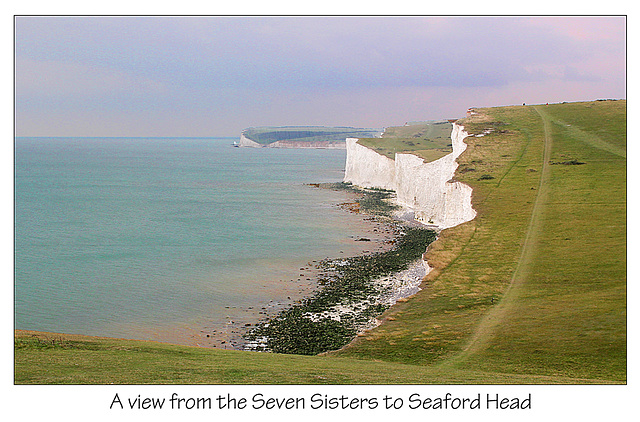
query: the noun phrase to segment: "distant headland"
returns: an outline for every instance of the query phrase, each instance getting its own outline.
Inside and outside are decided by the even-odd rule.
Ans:
[[[239,141],[234,144],[239,147],[254,147],[259,148],[263,147],[276,148],[319,148],[346,149],[346,144],[345,139],[351,137],[366,138],[379,137],[384,129],[377,128],[334,127],[316,126],[283,126],[281,127],[254,127],[243,130]]]

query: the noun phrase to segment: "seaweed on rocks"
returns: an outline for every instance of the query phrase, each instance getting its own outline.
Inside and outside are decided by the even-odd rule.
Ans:
[[[389,307],[389,303],[381,300],[389,288],[375,281],[381,277],[388,276],[406,269],[417,260],[421,258],[429,243],[435,240],[436,232],[422,227],[407,226],[390,218],[388,223],[393,226],[398,238],[393,249],[387,251],[339,259],[328,259],[320,262],[319,267],[324,275],[318,281],[320,288],[312,295],[282,311],[278,314],[260,323],[244,334],[246,349],[282,353],[313,355],[324,352],[338,349],[349,343],[358,333],[372,326],[372,321]],[[360,201],[367,198],[364,202],[371,201],[367,206],[370,213],[387,218],[389,209],[382,203],[394,192],[388,191],[367,189]],[[347,186],[338,186],[337,188],[354,189]]]
[[[357,211],[383,217],[391,217],[396,210],[401,207],[389,201],[394,197],[395,191],[379,188],[364,188],[355,186],[348,182],[340,182],[336,183],[326,183],[311,184],[309,185],[320,188],[347,191],[360,195],[356,202],[359,206]]]

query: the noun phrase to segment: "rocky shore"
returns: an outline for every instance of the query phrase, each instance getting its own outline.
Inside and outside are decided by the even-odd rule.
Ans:
[[[286,278],[268,281],[260,280],[255,283],[263,282],[274,286],[274,296],[260,304],[246,307],[238,304],[226,305],[227,317],[221,320],[211,321],[188,334],[189,340],[183,342],[198,346],[242,350],[256,350],[254,346],[249,345],[245,335],[261,324],[283,312],[290,307],[299,304],[317,292],[329,275],[330,262],[343,263],[345,258],[360,254],[365,255],[388,251],[397,243],[398,231],[388,218],[381,218],[365,211],[372,201],[362,201],[362,194],[348,185],[338,184],[308,184],[310,189],[321,188],[339,190],[343,192],[346,202],[335,202],[335,206],[351,214],[348,218],[357,226],[348,243],[337,248],[335,255],[323,259],[311,260],[291,269]],[[362,208],[359,202],[363,202]]]
[[[318,289],[311,295],[270,317],[246,331],[242,348],[246,350],[269,351],[281,353],[316,354],[342,347],[348,343],[358,334],[377,325],[376,317],[398,300],[415,294],[428,270],[421,258],[428,245],[437,237],[435,232],[422,226],[404,222],[392,217],[396,208],[390,201],[393,192],[377,189],[359,189],[346,184],[334,184],[321,187],[351,190],[360,196],[355,202],[340,205],[350,212],[365,212],[393,233],[392,238],[385,241],[383,245],[377,245],[380,250],[358,256],[324,260],[316,264]],[[370,239],[361,239],[364,243]]]

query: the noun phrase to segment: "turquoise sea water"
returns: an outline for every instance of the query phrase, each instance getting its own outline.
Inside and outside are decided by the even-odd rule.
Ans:
[[[314,188],[304,184],[342,180],[345,158],[345,150],[301,150],[232,148],[230,139],[164,138],[17,138],[15,144],[15,329],[25,329],[182,342],[190,343],[206,327],[223,327],[229,320],[240,316],[235,309],[260,308],[300,293],[301,287],[291,280],[298,276],[300,264],[345,252],[354,254],[359,245],[352,239],[363,231],[365,223],[334,206],[347,199],[344,193]]]

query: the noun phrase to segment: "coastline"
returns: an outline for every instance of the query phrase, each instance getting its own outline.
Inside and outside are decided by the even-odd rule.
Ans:
[[[429,163],[413,154],[395,153],[395,161],[357,144],[357,138],[347,138],[347,160],[343,185],[348,185],[373,196],[383,205],[387,199],[394,205],[387,203],[394,211],[391,225],[402,225],[398,232],[426,231],[434,236],[424,243],[418,255],[396,267],[392,266],[363,276],[364,283],[349,286],[350,289],[367,291],[364,295],[351,293],[342,287],[334,288],[333,283],[342,284],[352,268],[356,272],[367,267],[375,267],[395,255],[400,256],[405,240],[401,235],[397,240],[399,247],[394,254],[381,253],[373,257],[374,264],[358,262],[359,258],[327,263],[333,271],[342,264],[346,269],[337,271],[338,276],[302,303],[295,305],[264,321],[244,335],[249,342],[245,349],[300,354],[318,354],[340,349],[348,345],[358,336],[380,324],[377,317],[397,302],[417,293],[431,268],[424,258],[430,243],[436,240],[440,230],[453,227],[474,219],[476,214],[471,202],[472,188],[454,179],[458,164],[457,159],[466,149],[465,138],[469,135],[460,124],[454,124],[451,134],[453,152]],[[390,217],[386,211],[380,212],[373,205],[371,214]],[[336,289],[344,289],[336,298],[326,299]],[[347,209],[359,213],[362,203],[358,199],[358,205]],[[375,196],[388,191],[388,196]]]
[[[299,269],[297,276],[290,280],[299,289],[297,295],[291,295],[288,301],[278,301],[270,300],[266,306],[244,308],[232,306],[227,307],[238,310],[241,317],[228,320],[222,328],[202,327],[181,327],[188,333],[180,336],[185,341],[173,341],[156,331],[152,337],[157,337],[144,340],[162,344],[172,344],[203,348],[211,348],[241,351],[260,351],[256,344],[249,341],[244,337],[248,331],[276,317],[291,307],[301,303],[321,291],[323,283],[337,273],[342,265],[353,259],[374,257],[378,254],[394,251],[397,244],[406,230],[412,227],[430,231],[420,222],[407,219],[406,209],[396,210],[391,217],[383,217],[374,214],[364,213],[354,207],[360,194],[348,191],[349,201],[335,204],[347,214],[359,217],[366,229],[365,235],[354,236],[353,243],[362,245],[359,253],[311,261]],[[375,297],[374,308],[378,310],[357,327],[357,331],[342,346],[346,346],[366,331],[375,328],[383,322],[378,317],[388,308],[420,291],[420,285],[430,269],[422,257],[407,264],[408,268],[377,277],[371,282],[380,294]],[[135,341],[137,339],[82,334],[49,332],[15,329],[14,336],[27,334],[33,337],[42,336],[63,342],[62,338],[82,340],[86,338]],[[372,298],[368,297],[363,301],[347,306],[338,305],[332,311],[318,314],[318,318],[324,318],[339,322],[342,317],[351,315],[362,304]],[[326,350],[326,352],[340,349],[339,347]]]
[[[306,301],[321,290],[327,267],[345,261],[339,256],[310,261],[300,267],[296,275],[292,272],[290,281],[282,280],[287,286],[286,300],[272,300],[259,306],[243,307],[228,305],[229,314],[225,320],[215,324],[207,324],[166,328],[152,328],[148,330],[151,340],[163,342],[196,346],[242,350],[256,350],[245,337],[246,333],[274,318],[288,309]],[[348,213],[359,215],[363,224],[367,224],[366,233],[353,240],[355,244],[361,245],[360,252],[347,258],[357,258],[391,250],[398,240],[403,227],[416,227],[432,230],[436,227],[417,220],[412,209],[403,204],[401,210],[394,212],[393,218],[382,219],[372,214],[362,214],[356,198],[360,195],[351,191],[348,201],[336,205]],[[378,295],[373,301],[371,297],[363,299],[379,311],[372,316],[370,314],[366,321],[357,326],[351,339],[366,330],[377,326],[380,322],[376,319],[383,311],[397,302],[417,293],[424,278],[428,273],[429,265],[420,258],[406,264],[410,267],[390,274],[381,275],[371,280],[371,284],[377,287]],[[346,306],[338,304],[331,310],[322,311],[316,319],[327,319],[338,322],[345,316],[354,312],[356,305]],[[424,254],[427,248],[425,244],[420,255]],[[311,187],[321,187],[312,183]]]
[[[349,219],[353,232],[348,243],[336,245],[335,253],[330,256],[319,256],[312,260],[300,263],[296,268],[292,268],[278,280],[256,280],[256,283],[273,285],[274,297],[264,299],[263,303],[248,307],[230,305],[225,307],[228,311],[225,321],[213,321],[201,326],[188,328],[189,333],[181,343],[195,346],[239,350],[254,350],[244,337],[247,332],[291,307],[301,303],[316,294],[322,287],[322,282],[327,276],[327,264],[361,256],[366,256],[390,250],[397,241],[398,235],[397,228],[389,222],[374,215],[363,213],[353,209],[360,194],[340,189],[345,195],[344,200],[334,203],[333,206],[345,213],[345,218]],[[313,189],[327,189],[326,184],[311,183],[307,185]]]
[[[318,281],[319,288],[309,296],[274,315],[266,318],[245,333],[242,349],[247,350],[312,355],[336,350],[350,343],[355,337],[380,324],[378,317],[397,302],[419,292],[421,284],[429,269],[423,259],[423,255],[428,245],[436,239],[436,231],[417,222],[409,222],[400,218],[403,213],[397,213],[398,206],[390,202],[392,193],[358,188],[343,184],[333,184],[336,189],[349,189],[361,197],[354,203],[340,204],[347,212],[365,215],[369,219],[383,225],[388,233],[393,233],[393,238],[377,245],[378,251],[343,258],[322,260],[317,266],[320,271]]]

